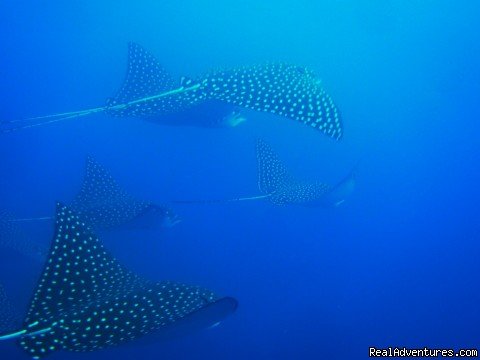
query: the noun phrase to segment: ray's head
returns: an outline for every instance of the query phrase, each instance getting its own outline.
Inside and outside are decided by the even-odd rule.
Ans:
[[[157,217],[160,225],[165,228],[169,228],[174,226],[181,222],[181,218],[169,207],[152,204],[149,210],[155,217]]]
[[[222,119],[222,125],[225,127],[232,127],[230,128],[236,127],[241,124],[245,122],[247,119],[241,111],[237,109],[235,109],[230,113]]]

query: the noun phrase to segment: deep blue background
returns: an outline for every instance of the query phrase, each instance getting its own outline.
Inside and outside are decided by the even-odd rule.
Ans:
[[[361,158],[357,192],[339,209],[279,208],[264,202],[174,207],[184,220],[179,226],[163,231],[119,231],[103,234],[106,244],[128,266],[153,279],[169,279],[202,285],[240,300],[239,310],[218,328],[146,347],[135,344],[92,354],[56,354],[57,359],[280,359],[366,359],[369,346],[479,347],[480,299],[479,277],[480,139],[479,111],[480,78],[480,3],[476,1],[342,1],[323,3],[308,0],[286,1],[192,1],[36,1],[3,0],[0,4],[0,117],[12,119],[104,105],[105,98],[114,94],[125,74],[127,41],[135,41],[152,51],[173,74],[195,76],[215,66],[230,66],[282,60],[313,67],[341,109],[345,125],[345,138],[337,143],[318,133],[289,120],[247,111],[248,122],[235,129],[213,130],[165,127],[136,120],[114,119],[101,115],[0,136],[0,206],[22,216],[51,215],[55,200],[70,201],[80,184],[86,153],[96,156],[130,192],[139,197],[160,202],[175,199],[232,197],[257,194],[254,141],[259,135],[271,143],[295,174],[335,183]],[[41,267],[2,249],[0,276],[22,313]],[[33,239],[48,243],[52,230],[48,223],[27,227]],[[27,359],[12,343],[0,345],[1,359]]]

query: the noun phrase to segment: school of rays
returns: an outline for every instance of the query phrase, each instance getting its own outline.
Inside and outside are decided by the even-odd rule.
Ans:
[[[68,206],[57,203],[54,220],[54,236],[49,250],[28,240],[19,227],[21,221],[35,218],[17,219],[6,213],[0,213],[0,245],[45,261],[45,266],[37,284],[21,328],[14,332],[15,312],[4,291],[0,285],[0,340],[18,339],[19,346],[34,359],[40,359],[56,351],[89,352],[119,345],[190,322],[195,322],[204,327],[216,325],[237,309],[237,300],[231,297],[222,297],[203,287],[168,281],[157,282],[144,279],[117,261],[96,235],[96,231],[118,227],[153,213],[159,223],[176,224],[179,220],[169,207],[138,199],[123,189],[106,168],[88,155],[84,179],[80,190]],[[155,56],[136,43],[129,43],[126,78],[115,95],[107,100],[105,106],[95,108],[0,122],[0,134],[103,113],[113,117],[133,117],[164,125],[212,128],[235,127],[246,119],[243,111],[263,112],[302,123],[336,140],[343,137],[343,127],[340,112],[314,72],[306,67],[279,62],[212,70],[200,76],[175,78],[160,63]],[[343,202],[355,184],[353,174],[332,187],[322,182],[300,180],[292,176],[271,146],[263,140],[257,140],[256,152],[259,195],[221,201],[171,201],[182,203],[203,203],[268,199],[274,205],[314,205],[324,202],[338,204]],[[53,219],[48,216],[36,219]]]

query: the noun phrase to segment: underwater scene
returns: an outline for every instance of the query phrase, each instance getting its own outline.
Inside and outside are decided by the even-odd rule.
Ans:
[[[0,359],[175,360],[327,359],[331,360],[478,357],[480,311],[480,1],[415,0],[261,1],[173,0],[61,1],[1,0],[0,13]]]

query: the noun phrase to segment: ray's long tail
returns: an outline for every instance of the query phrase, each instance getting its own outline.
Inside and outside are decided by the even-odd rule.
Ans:
[[[223,203],[227,203],[245,201],[250,201],[259,200],[271,197],[274,194],[268,194],[266,195],[259,195],[255,196],[243,197],[227,199],[223,199],[203,200],[177,200],[171,201],[172,203],[177,204],[206,204]]]
[[[1,128],[0,133],[7,133],[29,128],[37,127],[87,116],[112,110],[121,110],[131,106],[169,96],[196,90],[200,88],[200,84],[199,83],[186,87],[182,86],[159,94],[130,101],[122,104],[112,105],[81,110],[77,111],[67,112],[27,118],[23,119],[0,121]]]
[[[265,199],[270,197],[274,194],[268,194],[264,195],[259,195],[246,197],[242,197],[226,199],[208,199],[186,200],[175,200],[169,202],[175,204],[214,204],[229,203],[245,201],[252,201]],[[13,222],[18,222],[41,221],[46,221],[55,219],[51,216],[44,217],[40,217],[22,218],[10,219],[6,221]]]
[[[36,326],[39,323],[35,323],[28,325],[27,329],[23,329],[15,332],[2,335],[0,335],[0,341],[10,340],[15,339],[22,337],[31,337],[43,334],[48,332],[52,329],[50,327],[37,330],[33,331],[29,331],[28,328]]]
[[[14,219],[6,220],[9,222],[22,222],[35,221],[39,221],[52,220],[55,218],[53,217],[50,216],[46,217],[41,217],[23,218]]]

